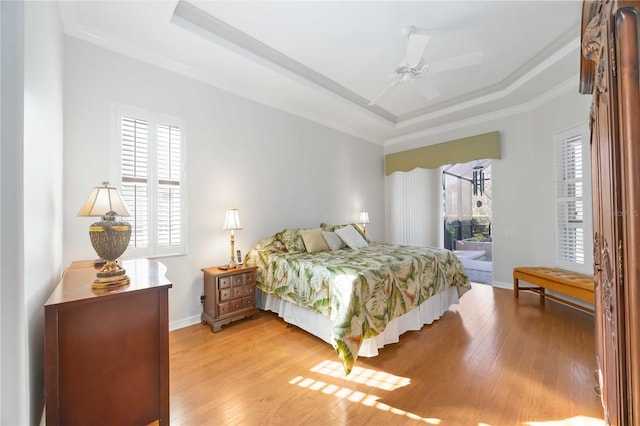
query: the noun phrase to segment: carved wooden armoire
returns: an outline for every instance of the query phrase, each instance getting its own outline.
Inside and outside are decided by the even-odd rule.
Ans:
[[[640,1],[594,1],[586,0],[583,4],[582,29],[582,48],[580,92],[593,95],[590,118],[593,204],[595,294],[596,300],[596,353],[599,383],[605,418],[611,425],[640,425],[640,73],[639,69],[640,43]]]

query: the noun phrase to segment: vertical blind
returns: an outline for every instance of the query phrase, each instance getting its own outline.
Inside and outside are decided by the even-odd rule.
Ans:
[[[559,261],[581,264],[585,264],[585,182],[583,144],[581,134],[561,139],[557,145],[556,158],[556,169],[557,230],[557,249],[556,253]]]
[[[437,177],[438,173],[431,170],[418,168],[408,172],[395,172],[387,176],[387,189],[390,201],[389,210],[388,240],[394,244],[425,246],[438,246],[439,212],[442,204],[437,202],[441,189]]]

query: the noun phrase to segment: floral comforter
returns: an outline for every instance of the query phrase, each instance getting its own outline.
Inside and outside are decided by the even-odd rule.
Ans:
[[[289,253],[276,238],[270,237],[261,241],[246,255],[245,264],[258,267],[257,286],[263,291],[312,310],[331,319],[333,324],[332,343],[347,373],[351,371],[363,340],[380,334],[391,320],[402,315],[418,306],[428,298],[443,291],[448,287],[457,286],[459,297],[471,288],[467,275],[459,259],[451,251],[435,248],[402,246],[379,243],[371,243],[368,248],[353,250],[348,248],[314,253]]]

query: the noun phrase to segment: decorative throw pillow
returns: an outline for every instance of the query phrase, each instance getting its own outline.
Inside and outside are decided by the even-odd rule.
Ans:
[[[322,231],[322,235],[326,242],[330,250],[333,251],[343,248],[345,245],[344,241],[334,232]]]
[[[281,231],[275,234],[275,238],[279,240],[285,247],[289,253],[303,253],[306,251],[303,240],[299,233],[299,228],[289,228]]]
[[[250,251],[258,251],[279,252],[287,252],[286,248],[275,236],[271,236],[263,239],[258,242]]]
[[[346,245],[353,249],[364,248],[368,247],[368,243],[358,231],[351,225],[346,226],[341,228],[336,229],[335,233],[344,241]]]
[[[330,225],[324,222],[320,224],[320,228],[328,232],[334,232],[336,228],[338,228],[343,226],[345,225]]]
[[[323,251],[329,251],[329,247],[322,234],[322,230],[318,228],[319,229],[308,229],[300,230],[299,233],[304,243],[307,252],[312,253]]]
[[[342,228],[348,226],[348,224],[338,225],[332,225],[324,223],[321,223],[320,226],[324,231],[333,232],[335,232],[337,229]],[[367,243],[371,242],[359,225],[352,223],[351,226],[353,226],[356,231],[364,238]]]

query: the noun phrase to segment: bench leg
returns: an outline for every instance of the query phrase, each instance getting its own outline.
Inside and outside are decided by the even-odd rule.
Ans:
[[[513,282],[514,280],[514,296],[515,298],[519,298],[519,279],[514,277]]]

